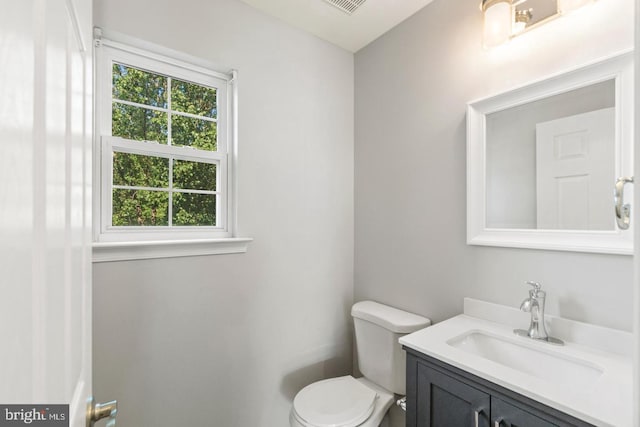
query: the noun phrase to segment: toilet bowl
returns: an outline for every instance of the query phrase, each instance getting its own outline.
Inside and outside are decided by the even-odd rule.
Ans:
[[[355,335],[359,369],[364,376],[356,379],[351,376],[337,377],[316,382],[305,387],[295,396],[289,419],[291,427],[381,427],[381,423],[386,420],[387,413],[394,400],[394,394],[405,395],[405,382],[406,356],[398,341],[399,337],[431,325],[429,319],[372,301],[362,301],[353,305],[351,313],[354,319]]]
[[[290,415],[290,427],[378,427],[382,421],[393,402],[394,395],[364,378],[355,379],[351,376],[344,376],[317,382],[309,385],[304,388],[296,395]]]

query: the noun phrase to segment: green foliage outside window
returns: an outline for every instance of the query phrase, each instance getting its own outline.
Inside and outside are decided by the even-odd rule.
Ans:
[[[113,102],[112,117],[112,135],[138,141],[148,141],[179,146],[188,146],[202,150],[217,151],[217,123],[209,119],[217,119],[217,93],[214,89],[156,74],[120,64],[113,64],[112,73]],[[188,190],[215,191],[216,175],[216,164],[179,160],[120,152],[115,151],[113,155],[113,186],[144,188],[113,188],[112,226],[166,226],[170,224],[177,226],[216,226],[215,208],[216,195],[195,193]],[[172,175],[172,187],[180,190],[169,193],[169,179]],[[172,205],[171,222],[169,218],[170,198]],[[171,111],[160,111],[146,107],[154,107]],[[141,105],[118,102],[124,101]]]

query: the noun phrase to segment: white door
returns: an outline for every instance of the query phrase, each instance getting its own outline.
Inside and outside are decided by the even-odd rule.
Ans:
[[[632,219],[636,224],[634,234],[634,278],[633,282],[634,296],[634,323],[633,330],[635,338],[634,353],[634,386],[633,425],[640,426],[640,229],[637,225],[640,220],[640,209],[636,206],[632,206]],[[637,168],[640,163],[640,124],[640,72],[636,71],[634,83],[635,85],[634,108],[634,127],[635,131],[634,142],[634,166]],[[640,0],[636,0],[635,5],[635,46],[640,46]],[[634,200],[640,200],[640,186],[637,182],[633,187]],[[640,48],[635,48],[635,65],[637,71],[639,69],[640,59]]]
[[[597,230],[613,230],[614,224],[612,213],[612,189],[615,182],[614,156],[615,150],[615,108],[609,108],[536,124],[537,228],[542,229]]]
[[[91,0],[2,0],[0,16],[0,248],[1,269],[0,316],[0,404],[70,404],[70,426],[84,427],[88,400],[91,393],[91,127],[92,86]]]

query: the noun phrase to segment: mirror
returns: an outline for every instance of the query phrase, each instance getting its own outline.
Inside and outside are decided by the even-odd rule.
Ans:
[[[486,115],[486,196],[487,200],[486,227],[492,228],[614,230],[615,219],[607,202],[610,198],[615,177],[615,80],[611,79],[581,88]]]
[[[628,254],[632,253],[632,232],[617,229],[614,212],[613,192],[617,176],[632,176],[632,75],[633,59],[631,54],[623,54],[579,69],[560,74],[508,92],[470,103],[467,112],[468,197],[467,228],[469,244]],[[625,194],[626,203],[631,202],[632,190]]]

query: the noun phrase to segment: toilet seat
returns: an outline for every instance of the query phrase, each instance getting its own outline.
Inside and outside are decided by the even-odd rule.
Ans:
[[[320,381],[309,385],[302,389],[296,396],[293,403],[293,414],[303,424],[309,427],[356,427],[366,421],[373,412],[378,396],[376,392],[350,376],[346,376]]]

